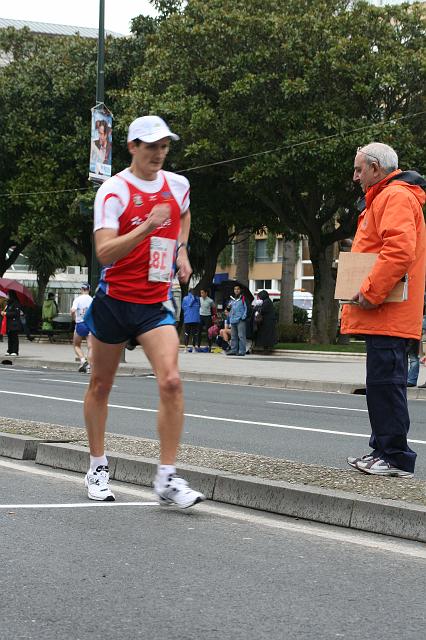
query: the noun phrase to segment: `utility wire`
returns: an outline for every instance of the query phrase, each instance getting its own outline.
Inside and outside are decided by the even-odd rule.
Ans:
[[[341,137],[341,138],[369,129],[381,126],[392,125],[399,121],[410,119],[426,114],[426,110],[415,113],[390,119],[390,120],[362,126],[353,129],[349,131],[332,134],[318,138],[314,138],[307,140],[277,147],[264,151],[251,153],[246,155],[196,166],[181,170],[176,171],[177,174],[186,173],[206,168],[228,164],[246,159],[262,156],[280,151],[287,150],[307,145],[314,144]],[[34,195],[56,194],[60,193],[86,191],[94,188],[94,186],[59,190],[43,191],[10,193],[0,193],[0,197],[12,197]]]
[[[332,134],[319,138],[315,138],[274,148],[274,149],[267,150],[233,158],[203,165],[200,165],[183,170],[176,171],[176,173],[184,173],[204,168],[226,164],[250,158],[268,154],[283,150],[286,150],[314,143],[319,143],[339,137],[345,137],[354,133],[379,126],[384,126],[389,124],[393,124],[401,120],[413,118],[422,115],[426,114],[426,110],[409,115],[391,119],[391,120],[368,125],[356,128],[346,132]]]

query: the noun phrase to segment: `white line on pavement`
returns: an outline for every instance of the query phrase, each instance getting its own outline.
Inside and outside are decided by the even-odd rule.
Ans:
[[[261,513],[232,505],[221,505],[208,502],[202,504],[200,511],[193,511],[199,515],[211,515],[232,520],[231,525],[239,525],[245,523],[257,526],[263,526],[292,533],[316,537],[341,543],[352,544],[377,551],[395,553],[415,558],[426,559],[426,549],[423,543],[405,540],[399,540],[376,534],[365,532],[345,529],[341,527],[312,522],[299,522],[290,517],[267,513]],[[42,469],[20,463],[11,462],[0,459],[0,466],[10,468],[28,473],[82,484],[82,476],[63,473],[56,470]],[[144,499],[150,494],[149,488],[121,486],[122,483],[111,482],[111,485],[117,493],[123,493]]]
[[[61,379],[46,378],[48,379],[41,378],[40,381],[53,382],[61,382],[69,384],[86,385],[86,387],[89,383],[89,381],[73,381]],[[117,387],[117,385],[112,385],[113,389]]]
[[[101,502],[93,502],[89,503],[68,503],[54,504],[56,503],[48,504],[26,504],[4,505],[0,504],[0,510],[36,509],[46,509],[69,508],[79,508],[102,507],[115,507],[138,506],[158,506],[158,502]]]
[[[85,385],[87,386],[88,385],[88,381],[74,381],[59,379],[45,379],[41,378],[40,381],[53,382],[60,382],[70,384]]]
[[[269,404],[274,404],[294,406],[307,407],[316,408],[329,409],[345,411],[363,412],[367,413],[369,411],[366,409],[361,409],[341,407],[319,405],[305,404],[288,402],[276,401],[265,401]]]
[[[5,366],[0,368],[0,372],[5,371],[9,373],[12,372],[17,372],[34,374],[38,374],[41,372],[38,370],[34,370],[20,369],[12,368],[8,366]]]
[[[262,422],[211,416],[197,414],[185,413],[185,417],[218,422],[244,424],[254,426],[260,426],[307,432],[311,432],[345,436],[349,437],[366,438],[370,438],[370,434],[366,434],[349,432],[326,429],[290,425],[286,425],[275,423]],[[44,399],[83,404],[83,400],[64,398],[53,396],[48,396],[37,394],[31,394],[20,392],[0,390],[0,393]],[[124,405],[108,404],[108,408],[114,408],[142,412],[157,413],[157,409],[151,409]],[[425,445],[426,441],[415,439],[409,439],[408,442],[412,443]]]

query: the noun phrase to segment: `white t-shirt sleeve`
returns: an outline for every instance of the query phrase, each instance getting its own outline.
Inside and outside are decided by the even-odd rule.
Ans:
[[[189,182],[187,178],[181,175],[169,172],[165,172],[168,183],[173,195],[180,207],[181,214],[185,213],[189,209],[190,203],[190,186]]]
[[[126,183],[121,179],[116,176],[114,176],[103,183],[98,190],[95,200],[94,207],[94,231],[103,228],[113,229],[117,230],[119,227],[119,218],[126,208],[129,201],[129,190]]]

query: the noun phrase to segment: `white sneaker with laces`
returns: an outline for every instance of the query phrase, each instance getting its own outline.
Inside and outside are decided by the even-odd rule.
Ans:
[[[350,456],[347,457],[347,463],[352,467],[356,469],[357,469],[357,463],[361,461],[362,462],[368,462],[372,460],[373,460],[373,456],[370,454],[366,454],[363,456],[356,457]]]
[[[109,486],[109,470],[107,466],[98,466],[95,471],[89,469],[85,477],[85,485],[88,490],[88,498],[93,500],[102,501],[115,501],[115,497]]]
[[[405,477],[409,478],[413,477],[414,473],[402,470],[393,466],[389,463],[381,459],[377,458],[374,458],[369,461],[358,461],[356,464],[356,468],[368,474],[374,475],[378,475],[396,477]]]
[[[154,482],[154,490],[158,498],[161,506],[166,506],[175,505],[181,509],[185,509],[205,500],[206,498],[203,494],[190,488],[185,480],[174,474],[166,477],[160,485],[158,475]]]

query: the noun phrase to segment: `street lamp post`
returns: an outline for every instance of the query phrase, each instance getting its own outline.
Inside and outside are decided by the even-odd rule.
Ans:
[[[100,0],[99,5],[99,24],[98,35],[97,58],[97,69],[96,92],[96,104],[104,104],[104,75],[104,47],[105,35],[104,30],[105,4],[105,0]],[[99,278],[100,266],[97,259],[94,243],[94,239],[92,236],[91,276],[90,280],[92,295],[96,289]],[[98,189],[102,181],[95,181],[95,189]]]

